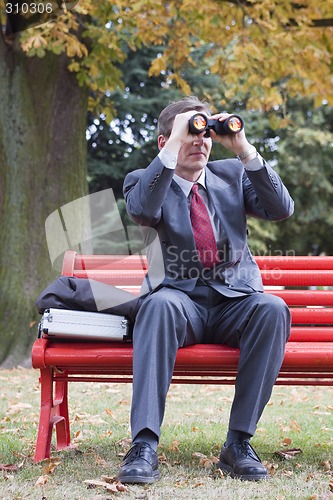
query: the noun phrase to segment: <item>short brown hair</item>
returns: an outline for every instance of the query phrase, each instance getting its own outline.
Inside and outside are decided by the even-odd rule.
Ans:
[[[174,120],[177,114],[184,113],[188,111],[195,110],[210,115],[211,111],[208,103],[200,100],[194,96],[188,96],[178,101],[172,102],[165,108],[161,112],[158,119],[158,134],[166,137],[170,136]]]

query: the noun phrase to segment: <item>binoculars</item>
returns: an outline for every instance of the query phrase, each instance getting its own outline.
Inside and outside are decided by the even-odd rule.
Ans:
[[[202,113],[197,113],[191,117],[189,121],[189,132],[192,134],[199,134],[206,131],[205,137],[210,137],[210,129],[214,130],[218,135],[223,135],[237,133],[241,131],[244,127],[244,122],[242,118],[238,115],[234,114],[230,115],[227,119],[222,122],[215,119],[211,119]]]

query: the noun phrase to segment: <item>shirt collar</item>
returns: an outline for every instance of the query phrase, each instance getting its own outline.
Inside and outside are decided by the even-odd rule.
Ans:
[[[176,174],[175,173],[173,178],[182,190],[186,197],[188,197],[193,186],[194,182],[189,181],[181,177]],[[202,187],[206,189],[206,182],[205,169],[203,169],[196,183],[200,184]]]

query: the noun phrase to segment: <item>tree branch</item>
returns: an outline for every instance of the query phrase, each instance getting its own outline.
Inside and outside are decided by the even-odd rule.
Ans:
[[[315,19],[311,20],[311,26],[315,28],[329,27],[333,27],[333,18],[325,18],[321,19]],[[253,3],[246,0],[215,0],[219,3],[230,3],[236,6],[241,7],[248,7],[250,10],[253,6]],[[291,18],[286,26],[288,27],[293,26],[297,26],[298,24],[295,19]],[[299,10],[305,7],[304,5],[290,3],[295,10]]]

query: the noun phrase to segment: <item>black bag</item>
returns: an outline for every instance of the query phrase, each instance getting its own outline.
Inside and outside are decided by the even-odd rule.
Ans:
[[[143,298],[104,283],[89,279],[64,276],[60,276],[54,281],[40,294],[35,303],[40,314],[43,314],[45,310],[52,308],[98,312],[126,316],[133,324]]]

